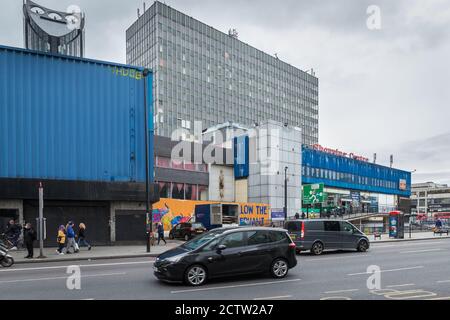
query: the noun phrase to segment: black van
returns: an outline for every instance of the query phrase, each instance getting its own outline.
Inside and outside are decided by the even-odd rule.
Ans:
[[[368,237],[351,223],[343,220],[323,219],[313,219],[311,220],[296,220],[285,222],[285,228],[295,243],[297,253],[310,250],[313,254],[318,255],[322,254],[324,250],[356,250],[364,253],[369,248],[370,244]]]

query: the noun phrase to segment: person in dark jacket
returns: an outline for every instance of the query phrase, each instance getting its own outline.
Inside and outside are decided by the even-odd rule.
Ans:
[[[81,249],[81,246],[87,246],[89,251],[90,251],[92,247],[91,246],[87,241],[86,238],[86,227],[84,223],[80,223],[79,227],[78,236],[78,245]]]
[[[28,253],[28,254],[25,258],[29,259],[33,258],[34,253],[33,250],[33,244],[34,242],[37,238],[35,230],[32,227],[30,223],[28,223],[25,225],[24,236],[24,240]]]
[[[165,239],[164,238],[164,227],[162,223],[160,222],[159,222],[157,227],[158,235],[158,245],[159,245],[161,240],[164,241],[165,244],[167,244]]]
[[[72,253],[68,250],[72,247],[75,254],[76,253],[78,252],[77,242],[76,244],[75,237],[75,232],[73,228],[74,227],[74,223],[71,221],[70,220],[66,228],[66,237],[67,235],[66,244],[66,254],[70,254]]]
[[[6,228],[5,234],[7,237],[12,243],[14,247],[12,250],[17,249],[19,239],[22,231],[22,227],[18,224],[16,224],[14,220],[10,220]]]

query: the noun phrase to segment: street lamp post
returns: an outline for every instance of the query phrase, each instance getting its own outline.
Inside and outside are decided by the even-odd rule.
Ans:
[[[149,252],[151,251],[151,244],[152,222],[152,215],[150,211],[150,205],[149,182],[149,139],[148,132],[149,134],[148,121],[148,117],[147,94],[147,78],[149,74],[149,70],[145,68],[143,72],[144,86],[144,111],[145,127],[144,125],[145,131],[145,170],[146,198],[146,225],[147,231],[146,238],[146,251]]]
[[[287,220],[287,173],[288,167],[285,167],[284,169],[285,173],[284,188],[284,216],[286,222]]]

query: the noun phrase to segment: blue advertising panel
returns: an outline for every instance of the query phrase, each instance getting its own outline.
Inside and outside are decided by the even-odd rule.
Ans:
[[[398,231],[399,219],[398,215],[390,215],[389,218],[389,237],[392,238],[397,238],[398,236]]]
[[[247,178],[249,175],[249,136],[240,136],[235,138],[234,139],[234,173],[236,179],[240,179]]]

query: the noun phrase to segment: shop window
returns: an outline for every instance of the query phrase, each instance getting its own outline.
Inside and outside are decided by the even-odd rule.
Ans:
[[[156,167],[166,168],[170,168],[171,160],[169,158],[161,157],[156,157]]]
[[[172,186],[172,198],[175,199],[180,199],[184,200],[185,198],[185,193],[184,195],[185,189],[185,187],[183,183],[173,183]]]
[[[202,201],[208,200],[208,188],[207,186],[203,186],[199,185],[198,188],[198,200],[204,200]]]
[[[172,159],[171,164],[173,166],[170,166],[174,169],[176,169],[183,170],[184,168],[183,161],[173,160]]]
[[[196,168],[195,164],[189,162],[185,162],[184,167],[185,170],[194,171],[196,170]]]
[[[185,199],[188,200],[197,200],[198,198],[197,193],[197,189],[198,189],[196,185],[186,184],[185,187]]]
[[[170,182],[158,182],[159,188],[159,193],[161,198],[168,198],[170,197],[169,193],[170,189]]]

